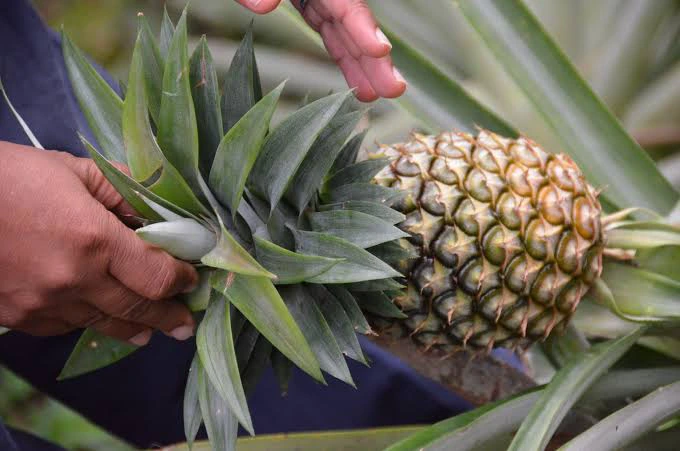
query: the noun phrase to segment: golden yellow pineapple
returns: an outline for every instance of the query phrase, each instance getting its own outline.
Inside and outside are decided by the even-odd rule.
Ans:
[[[399,226],[412,236],[403,245],[415,250],[417,256],[401,263],[400,269],[405,276],[407,288],[393,300],[407,316],[403,323],[417,341],[428,346],[523,347],[566,325],[582,297],[601,273],[604,242],[600,218],[601,209],[596,190],[586,182],[580,170],[567,155],[549,153],[527,138],[510,139],[481,130],[477,135],[447,132],[430,136],[415,135],[410,142],[381,147],[372,157],[388,156],[392,163],[375,176],[374,183],[404,190],[405,195],[393,206],[407,216]]]

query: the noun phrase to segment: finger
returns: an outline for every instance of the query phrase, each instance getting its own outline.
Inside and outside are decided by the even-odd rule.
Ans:
[[[102,284],[100,289],[101,293],[97,295],[97,307],[112,317],[121,320],[143,326],[146,328],[157,329],[179,340],[184,340],[193,335],[194,324],[192,315],[186,307],[178,302],[169,300],[163,301],[153,301],[143,298],[112,279],[108,282]]]
[[[14,328],[34,336],[50,336],[63,335],[76,329],[76,327],[63,320],[52,318],[48,318],[40,316],[33,316],[33,317],[23,322]]]
[[[324,21],[323,17],[310,5],[300,12],[305,20],[315,31],[320,32],[320,28]],[[299,6],[299,2],[300,1],[296,2],[296,7],[300,10]]]
[[[379,58],[388,55],[391,48],[391,45],[388,39],[380,29],[374,17],[364,0],[324,0],[323,4],[336,22],[340,22],[345,29],[352,40],[362,53],[373,58]]]
[[[373,88],[379,97],[394,98],[403,94],[406,89],[406,82],[396,68],[392,64],[391,58],[389,57],[378,58],[362,57],[359,61],[364,73],[369,80]]]
[[[64,162],[80,179],[92,196],[107,209],[120,216],[133,216],[138,213],[130,206],[113,186],[105,177],[93,161],[86,158],[80,158],[61,152],[60,153]],[[129,170],[123,165],[119,164],[115,164],[118,169],[129,174]]]
[[[235,0],[239,3],[250,10],[258,14],[265,14],[270,12],[274,10],[279,4],[281,0]]]
[[[333,26],[326,21],[321,28],[321,34],[328,51],[331,56],[337,63],[340,67],[344,75],[348,85],[356,90],[355,94],[359,100],[367,102],[377,99],[377,96],[369,81],[365,76],[363,70],[358,61],[353,58],[347,51],[336,32]]]
[[[86,302],[81,301],[72,303],[67,306],[60,306],[58,311],[49,313],[50,317],[66,322],[77,328],[87,328],[108,316],[94,306]]]
[[[139,324],[125,321],[110,317],[106,317],[89,326],[101,334],[123,341],[131,343],[137,346],[143,346],[147,344],[150,339],[152,334],[152,330]]]
[[[180,293],[192,291],[198,281],[198,275],[195,269],[189,264],[174,258],[164,251],[149,244],[140,239],[135,233],[118,222],[112,225],[108,236],[115,237],[115,241],[110,252],[109,273],[127,287],[142,297],[154,300],[168,299]]]

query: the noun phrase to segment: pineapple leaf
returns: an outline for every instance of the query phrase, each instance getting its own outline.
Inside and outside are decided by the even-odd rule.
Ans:
[[[159,145],[168,161],[172,164],[193,189],[200,193],[200,188],[197,181],[198,177],[198,133],[196,119],[189,78],[189,71],[187,47],[186,9],[180,19],[169,50],[163,77],[162,94],[157,136]]]
[[[286,249],[258,236],[254,236],[257,260],[261,263],[263,267],[276,274],[276,284],[281,285],[299,283],[323,273],[327,271],[335,265],[343,261],[343,259],[331,258],[319,256],[307,255],[299,254]]]
[[[232,414],[237,417],[242,426],[252,435],[254,434],[253,426],[241,380],[234,346],[234,342],[231,328],[230,305],[222,294],[213,291],[206,313],[198,328],[196,335],[196,346],[199,357],[206,374],[216,390],[228,405]]]
[[[380,203],[390,203],[394,200],[402,195],[398,190],[370,183],[353,183],[340,186],[322,194],[322,201],[329,203],[334,203],[350,201],[366,201]]]
[[[236,353],[237,361],[241,374],[244,373],[247,364],[254,349],[260,334],[259,332],[252,323],[246,322],[244,317],[240,315],[243,319],[243,323],[236,339]]]
[[[400,284],[400,283],[393,279],[379,279],[368,281],[358,282],[347,284],[345,284],[345,287],[353,292],[363,292],[399,290],[403,289],[404,285]]]
[[[291,314],[295,319],[316,357],[321,369],[334,377],[354,386],[346,361],[330,328],[324,317],[316,304],[314,299],[303,285],[298,284],[279,287],[279,291]]]
[[[216,245],[212,250],[201,258],[202,263],[209,266],[240,274],[270,278],[275,279],[275,275],[269,272],[259,264],[257,260],[250,255],[237,241],[226,228],[221,218],[218,217],[220,224],[221,232]]]
[[[260,335],[257,340],[254,348],[242,374],[243,385],[247,395],[253,392],[263,373],[267,368],[269,364],[272,351],[272,345],[264,336]]]
[[[187,261],[198,261],[215,247],[216,240],[215,233],[207,229],[202,225],[196,221],[190,218],[183,218],[178,220],[153,223],[138,229],[134,232],[145,241],[163,249],[175,257]]]
[[[217,148],[223,136],[221,111],[219,103],[220,97],[216,70],[213,63],[213,59],[208,47],[205,35],[203,35],[190,60],[190,79],[195,112],[196,111],[199,142],[199,164],[202,175],[207,178],[210,172]]]
[[[406,219],[405,215],[383,204],[369,201],[346,201],[344,202],[329,204],[319,206],[319,211],[342,210],[349,210],[361,212],[378,218],[390,224],[398,224]]]
[[[238,420],[231,412],[228,406],[210,380],[206,375],[205,371],[199,361],[197,376],[198,384],[199,402],[201,413],[212,448],[227,451],[236,451],[236,442],[238,430]]]
[[[354,329],[358,332],[364,334],[368,334],[373,333],[355,298],[347,289],[340,285],[329,285],[325,287],[336,299],[342,306],[345,312],[353,325]]]
[[[279,384],[281,395],[285,396],[288,391],[289,382],[292,375],[292,362],[279,351],[274,349],[271,354],[270,358],[275,376]]]
[[[349,165],[338,171],[328,180],[327,184],[328,188],[335,188],[352,183],[363,183],[370,182],[374,176],[389,164],[389,159],[385,158],[378,158],[376,159],[370,159]]]
[[[604,267],[601,279],[597,281],[592,291],[593,296],[604,302],[617,314],[628,320],[643,322],[680,321],[680,315],[680,281],[673,280],[667,277],[628,265],[611,262]]]
[[[367,133],[368,129],[366,129],[351,138],[343,147],[333,164],[333,165],[329,173],[334,174],[348,166],[355,163],[362,143]]]
[[[272,344],[297,365],[301,369],[317,380],[324,381],[319,365],[306,340],[278,292],[270,280],[266,278],[237,275],[230,275],[222,271],[218,271],[212,276],[211,283],[213,288],[224,294],[227,298]]]
[[[198,268],[199,280],[198,287],[191,292],[180,296],[181,301],[193,312],[203,311],[207,309],[211,293],[210,278],[214,270],[211,268]]]
[[[200,409],[199,396],[198,375],[200,362],[197,354],[195,354],[190,367],[185,387],[183,402],[183,420],[185,436],[189,449],[191,449],[199,429],[202,422],[202,418]]]
[[[304,210],[321,185],[343,145],[357,125],[363,114],[361,111],[344,114],[338,113],[323,131],[319,135],[297,170],[285,194],[286,199],[300,212]]]
[[[397,307],[387,295],[381,292],[355,292],[357,293],[352,293],[361,308],[368,312],[382,317],[389,318],[404,319],[408,317]]]
[[[227,72],[224,84],[224,92],[221,103],[224,132],[228,132],[262,97],[262,91],[253,46],[252,21],[234,56]]]
[[[371,253],[380,259],[388,263],[393,264],[412,258],[419,257],[415,247],[405,240],[401,240],[398,242],[394,241],[381,244],[367,249]]]
[[[197,216],[165,199],[154,193],[116,168],[113,164],[106,160],[84,137],[79,136],[97,166],[103,173],[107,179],[134,209],[146,218],[153,220],[163,220],[163,217],[145,202],[143,198],[146,198],[154,203],[159,205],[177,215],[184,217],[189,217],[203,223]]]
[[[161,100],[164,66],[164,62],[162,58],[155,38],[146,17],[142,13],[138,13],[138,45],[140,45],[141,57],[143,62],[144,72],[143,77],[146,84],[146,90],[148,101],[148,110],[155,123],[159,123],[159,116]]]
[[[388,265],[372,255],[368,252],[341,238],[318,232],[300,231],[296,230],[292,232],[295,236],[296,252],[309,255],[317,255],[334,258],[344,258],[346,261],[340,262],[322,274],[306,280],[311,283],[346,283],[395,277],[399,277],[401,275]]]
[[[594,93],[535,18],[519,0],[460,1],[460,9],[499,61],[537,109],[567,152],[575,159],[590,182],[607,188],[605,197],[620,208],[643,205],[663,214],[669,213],[678,200],[678,194],[660,172],[650,157],[626,132],[618,121]]]
[[[607,245],[612,248],[637,249],[651,248],[671,245],[676,246],[680,245],[680,227],[675,225],[652,221],[623,221],[612,224],[606,233],[607,237]]]
[[[364,356],[352,323],[339,301],[322,285],[316,284],[309,284],[307,288],[326,321],[338,345],[341,352],[348,357],[367,365],[367,362]]]
[[[122,119],[122,128],[128,167],[133,178],[142,183],[151,178],[163,165],[162,153],[156,142],[149,121],[148,98],[145,78],[145,71],[146,67],[143,62],[144,54],[144,40],[141,29],[135,44],[131,62],[127,87],[126,98],[123,104]]]
[[[160,149],[152,131],[147,106],[148,101],[143,64],[143,41],[140,35],[136,43],[129,75],[128,91],[123,108],[123,121],[122,128],[128,163],[133,178],[141,183],[157,178],[148,189],[163,198],[197,215],[208,215],[209,211],[205,207],[196,197],[191,189],[178,172],[165,157]]]
[[[126,159],[122,130],[122,112],[123,104],[121,99],[88,61],[78,48],[73,44],[66,34],[62,32],[62,49],[71,84],[86,119],[99,145],[102,155],[108,160],[125,163]]]
[[[571,408],[588,388],[617,361],[621,358],[640,337],[644,331],[644,327],[638,327],[631,332],[617,339],[597,344],[571,361],[560,370],[542,392],[539,399],[533,406],[515,435],[508,451],[534,449],[544,449],[552,435]]]
[[[13,115],[30,141],[33,146],[39,149],[45,149],[35,136],[30,128],[19,113],[15,108],[9,98],[8,94],[5,89],[0,77],[0,90],[2,94],[7,105],[11,111]]]
[[[293,113],[274,129],[267,138],[263,148],[254,166],[249,179],[252,189],[258,194],[262,195],[269,203],[271,211],[276,207],[298,168],[318,136],[327,126],[349,94],[345,93],[339,93],[318,100]]]
[[[148,190],[122,172],[97,151],[82,135],[80,138],[91,157],[97,166],[102,172],[107,179],[116,189],[121,196],[140,214],[144,217],[153,220],[163,220],[163,217],[154,211],[150,206],[146,204],[138,193]],[[153,195],[157,198],[153,201],[160,200],[159,204],[163,202],[168,209],[183,216],[177,211],[178,207],[167,205],[170,203]]]
[[[92,329],[86,329],[80,337],[57,379],[62,380],[78,376],[107,366],[125,357],[139,348],[137,346],[103,335]]]
[[[164,61],[167,57],[168,53],[175,31],[175,27],[167,12],[167,8],[164,4],[164,10],[160,33],[160,37],[159,50],[161,56]]]
[[[260,152],[273,114],[283,87],[283,83],[263,98],[236,123],[232,126],[218,145],[210,171],[209,182],[217,198],[230,209],[233,215],[235,215],[240,203],[248,176]]]
[[[409,235],[396,227],[374,216],[359,211],[347,210],[330,210],[332,211],[318,212],[309,214],[308,216],[312,229],[317,232],[327,233],[346,240],[362,248],[366,248],[390,241],[409,236]]]
[[[487,404],[472,410],[434,424],[388,447],[384,451],[410,451],[424,449],[431,449],[442,450],[454,448],[458,451],[470,451],[476,449],[502,449],[506,448],[514,431],[540,397],[541,391],[536,388],[527,393],[521,394],[511,398]]]
[[[680,261],[680,246],[664,246],[655,248],[641,250],[636,252],[636,263],[643,269],[669,278],[676,281],[680,281],[680,266],[674,263]]]
[[[561,451],[574,451],[590,449],[624,449],[632,442],[652,431],[665,422],[677,416],[680,409],[680,381],[659,388],[646,396],[624,407],[602,420],[561,447]]]

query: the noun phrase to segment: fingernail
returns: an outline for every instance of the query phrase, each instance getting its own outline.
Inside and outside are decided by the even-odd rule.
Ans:
[[[261,0],[247,0],[247,3],[252,7],[256,7],[260,4]]]
[[[378,41],[386,45],[391,49],[392,48],[392,44],[391,43],[387,37],[380,28],[376,28],[375,34]]]
[[[401,82],[405,84],[407,83],[403,76],[401,74],[396,67],[393,67],[393,74],[397,81]]]
[[[142,332],[141,332],[128,340],[131,343],[137,346],[142,346],[146,345],[149,341],[151,337],[151,330],[146,330]]]
[[[193,336],[193,327],[188,325],[182,325],[172,330],[170,333],[171,336],[176,339],[182,341],[186,340],[192,336]]]

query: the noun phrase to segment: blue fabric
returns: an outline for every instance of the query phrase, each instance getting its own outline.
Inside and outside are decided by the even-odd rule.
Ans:
[[[16,331],[0,337],[0,361],[41,390],[68,405],[113,433],[140,447],[168,444],[183,441],[182,410],[183,389],[187,372],[194,350],[194,341],[178,342],[157,333],[149,345],[115,365],[75,379],[57,382],[56,378],[79,334],[47,338],[31,337]],[[287,397],[281,397],[272,371],[267,372],[250,399],[255,428],[258,433],[376,427],[386,425],[429,423],[451,416],[469,408],[469,404],[433,382],[420,376],[397,359],[364,339],[362,344],[373,364],[370,369],[354,362],[349,363],[358,389],[330,379],[328,387],[321,386],[299,372],[294,374]],[[3,0],[0,4],[0,74],[14,104],[46,148],[67,151],[80,156],[86,155],[76,135],[77,129],[91,137],[71,90],[60,51],[58,35],[47,29],[26,0]],[[29,145],[28,139],[3,103],[0,107],[0,139]],[[0,450],[14,450],[6,431],[0,425]],[[37,449],[20,437],[15,437],[20,450]]]

